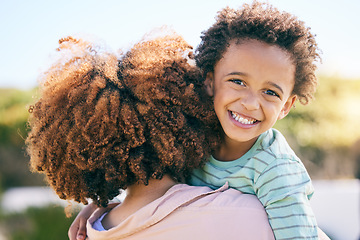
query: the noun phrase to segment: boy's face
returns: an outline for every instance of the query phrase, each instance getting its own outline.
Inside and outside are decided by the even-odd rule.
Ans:
[[[215,65],[214,72],[208,74],[205,82],[208,92],[214,99],[214,106],[217,116],[228,139],[238,142],[247,143],[252,145],[260,134],[273,127],[277,120],[286,116],[295,102],[296,96],[291,94],[294,86],[295,67],[286,52],[277,46],[271,45],[255,40],[245,40],[239,44],[231,43],[221,60]]]

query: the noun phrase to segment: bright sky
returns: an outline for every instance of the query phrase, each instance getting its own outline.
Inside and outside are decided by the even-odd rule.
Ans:
[[[170,26],[187,40],[191,44],[196,47],[200,41],[200,33],[212,24],[217,11],[226,6],[237,8],[244,2],[252,2],[247,0],[122,0],[64,0],[60,1],[42,0],[14,0],[8,1],[0,0],[0,88],[5,87],[29,88],[37,85],[36,78],[49,63],[50,55],[54,53],[60,38],[70,35],[88,35],[99,38],[115,51],[121,48],[126,48],[135,42],[152,29],[166,24]],[[319,73],[360,79],[360,49],[359,45],[360,33],[360,0],[268,0],[276,7],[294,14],[306,23],[317,36],[318,43],[323,52],[323,63],[320,67]]]

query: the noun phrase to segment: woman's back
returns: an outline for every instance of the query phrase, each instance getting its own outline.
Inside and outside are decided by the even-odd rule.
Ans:
[[[96,212],[93,217],[89,219],[87,226],[89,240],[96,239],[145,239],[149,240],[154,239],[224,239],[259,239],[263,240],[274,239],[272,231],[268,222],[266,214],[261,204],[255,196],[242,193],[233,189],[228,189],[226,185],[221,188],[214,191],[207,187],[195,187],[184,184],[177,184],[168,190],[166,194],[142,208],[116,226],[106,231],[97,231],[94,222],[98,220]]]

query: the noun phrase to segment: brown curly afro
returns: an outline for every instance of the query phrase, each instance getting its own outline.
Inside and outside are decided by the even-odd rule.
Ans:
[[[214,71],[214,67],[224,54],[231,42],[235,41],[238,44],[247,39],[252,39],[264,42],[272,45],[276,45],[288,52],[296,68],[295,77],[295,83],[293,92],[298,98],[302,104],[307,104],[312,98],[317,86],[317,79],[315,75],[316,66],[315,61],[320,60],[319,51],[314,36],[302,21],[298,20],[295,16],[285,12],[281,12],[269,4],[261,3],[254,1],[251,5],[245,4],[238,10],[232,9],[228,7],[219,12],[216,18],[216,22],[206,31],[202,33],[202,40],[195,54],[196,63],[202,70],[204,75]]]
[[[191,47],[178,35],[169,35],[151,40],[139,42],[129,51],[118,58],[89,42],[71,37],[61,39],[59,50],[63,56],[42,76],[40,98],[29,110],[30,114],[29,125],[31,129],[26,141],[32,169],[45,173],[49,183],[61,198],[78,201],[87,204],[87,199],[91,199],[98,205],[104,206],[123,189],[135,183],[147,184],[150,178],[160,179],[167,173],[177,181],[183,181],[189,176],[192,169],[201,167],[217,140],[211,136],[210,126],[217,122],[211,103],[204,91],[200,71],[190,61]]]

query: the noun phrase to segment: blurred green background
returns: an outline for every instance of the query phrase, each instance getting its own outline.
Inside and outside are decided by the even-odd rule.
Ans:
[[[347,80],[338,78],[320,77],[320,84],[315,100],[308,105],[304,106],[298,103],[288,116],[277,123],[276,127],[284,133],[290,144],[303,161],[313,179],[344,179],[360,178],[360,130],[359,126],[360,112],[360,80]],[[46,186],[42,175],[29,172],[29,159],[25,152],[24,141],[27,134],[27,128],[28,108],[36,96],[36,89],[28,90],[6,89],[0,89],[0,195],[10,188],[22,186]],[[0,212],[0,227],[9,239],[66,239],[66,232],[73,218],[66,218],[63,206],[48,206],[44,208],[32,208],[20,213],[6,213]]]
[[[68,218],[65,216],[63,207],[58,206],[54,205],[50,205],[39,208],[31,207],[27,209],[24,212],[7,214],[0,213],[0,217],[1,229],[7,235],[3,237],[13,240],[62,240],[67,239],[67,232],[69,227],[75,216],[70,217]]]
[[[33,100],[36,90],[0,89],[0,204],[3,192],[14,187],[37,186],[47,186],[42,175],[31,173],[29,169],[29,159],[25,153],[24,140],[27,134],[27,121],[28,115],[27,108]],[[0,236],[0,240],[4,238],[11,240],[46,240],[44,239],[60,240],[67,239],[67,231],[74,217],[65,217],[64,206],[54,205],[50,205],[42,207],[32,207],[20,212],[4,212],[0,206],[0,232],[6,236]]]

